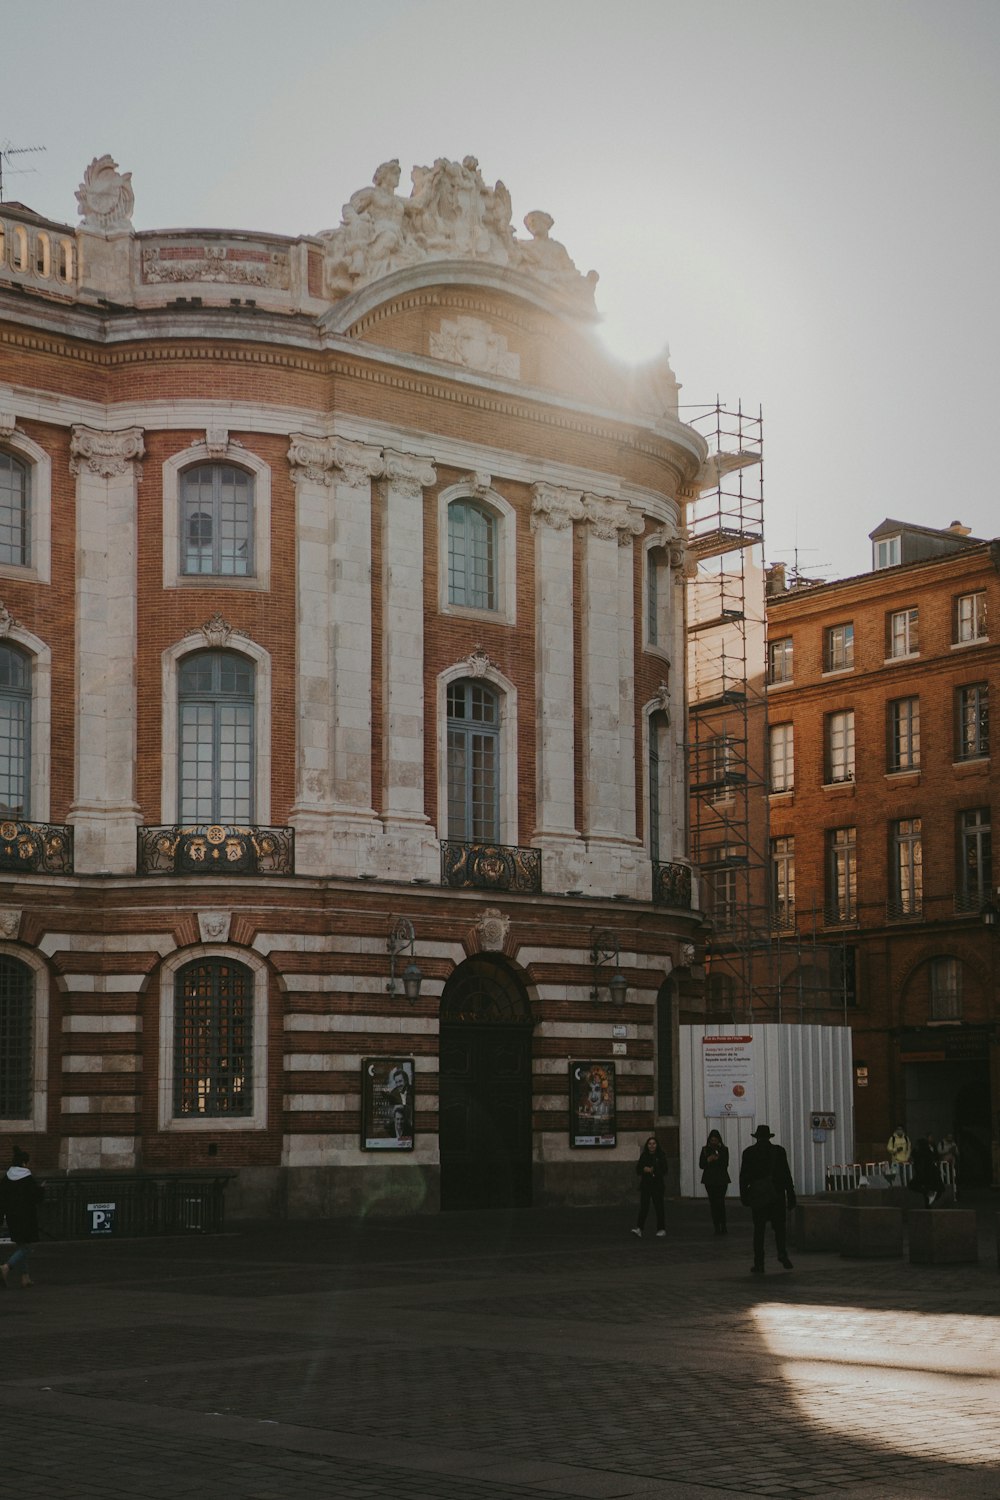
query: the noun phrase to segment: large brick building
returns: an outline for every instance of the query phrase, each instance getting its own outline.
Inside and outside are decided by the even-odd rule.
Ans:
[[[768,767],[772,920],[788,936],[817,934],[821,949],[842,955],[844,1018],[852,1027],[856,1078],[856,1151],[861,1159],[881,1157],[891,1128],[902,1120],[912,1134],[957,1130],[967,1176],[1000,1181],[1000,1060],[996,878],[990,844],[997,803],[989,709],[1000,667],[1000,543],[973,539],[957,522],[943,531],[886,520],[872,533],[873,569],[865,575],[807,587],[790,587],[773,571],[768,602]]]
[[[234,1210],[293,1213],[602,1198],[629,1191],[636,1136],[656,1123],[676,1156],[675,1037],[698,925],[684,838],[683,687],[683,498],[697,487],[707,446],[678,416],[676,383],[665,360],[628,372],[595,339],[594,275],[580,275],[541,212],[527,215],[528,240],[515,237],[506,188],[485,184],[474,158],[414,169],[408,198],[391,162],[348,201],[337,229],[298,238],[228,231],[134,231],[130,179],[106,156],[87,169],[76,229],[0,203],[0,948],[0,1127],[49,1171],[232,1169]]]

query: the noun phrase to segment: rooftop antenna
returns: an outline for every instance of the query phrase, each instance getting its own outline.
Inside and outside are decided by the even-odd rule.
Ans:
[[[799,559],[800,549],[797,544],[794,548],[776,549],[778,556],[792,554],[795,559],[790,569],[790,576],[795,583],[819,582],[820,580],[809,578],[805,570],[805,566],[800,566]],[[808,564],[811,570],[828,568],[833,565],[827,562]],[[810,552],[819,549],[801,549]]]
[[[42,146],[14,147],[9,140],[0,145],[0,203],[4,202],[4,172],[5,166],[8,172],[23,173],[32,172],[36,169],[26,168],[18,168],[11,165],[11,157],[32,153],[44,152],[47,148]]]

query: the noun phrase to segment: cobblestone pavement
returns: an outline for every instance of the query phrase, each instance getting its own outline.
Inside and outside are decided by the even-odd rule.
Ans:
[[[750,1276],[750,1227],[737,1207],[726,1239],[712,1237],[705,1204],[674,1203],[666,1240],[635,1240],[623,1210],[537,1210],[516,1215],[446,1215],[422,1220],[242,1227],[217,1237],[43,1245],[35,1252],[37,1287],[0,1293],[0,1421],[5,1491],[24,1500],[201,1496],[219,1500],[345,1500],[406,1496],[408,1500],[718,1500],[742,1496],[841,1497],[845,1500],[957,1500],[1000,1496],[1000,1352],[995,1335],[1000,1304],[993,1197],[982,1197],[980,1264],[940,1269],[797,1254],[795,1271]]]

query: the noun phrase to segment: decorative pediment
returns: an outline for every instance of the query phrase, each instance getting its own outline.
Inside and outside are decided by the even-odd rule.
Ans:
[[[453,319],[443,319],[439,330],[430,334],[430,352],[432,356],[477,371],[513,379],[520,379],[520,355],[509,352],[506,338],[496,332],[483,320],[468,316],[459,316]]]
[[[563,245],[549,236],[554,220],[544,211],[534,210],[523,218],[531,239],[518,240],[511,223],[512,206],[509,192],[500,180],[491,186],[484,181],[476,158],[468,155],[460,163],[439,157],[431,167],[414,166],[409,197],[397,193],[401,175],[398,158],[380,164],[370,186],[357,190],[343,207],[341,225],[319,234],[326,243],[325,277],[327,294],[335,300],[394,272],[425,262],[454,260],[475,261],[519,272],[585,309],[592,308],[597,272],[580,273]],[[482,347],[480,336],[445,331],[443,324],[440,336],[454,350]],[[513,357],[493,344],[489,358]],[[467,361],[452,354],[437,354],[463,364]]]

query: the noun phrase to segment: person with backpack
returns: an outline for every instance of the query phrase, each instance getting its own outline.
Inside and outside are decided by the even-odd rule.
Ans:
[[[43,1189],[31,1173],[28,1153],[14,1145],[11,1164],[0,1184],[0,1216],[5,1217],[14,1248],[4,1264],[0,1265],[0,1281],[3,1287],[8,1287],[11,1273],[19,1274],[22,1289],[34,1285],[28,1271],[29,1249],[39,1238],[38,1208],[43,1196]]]

